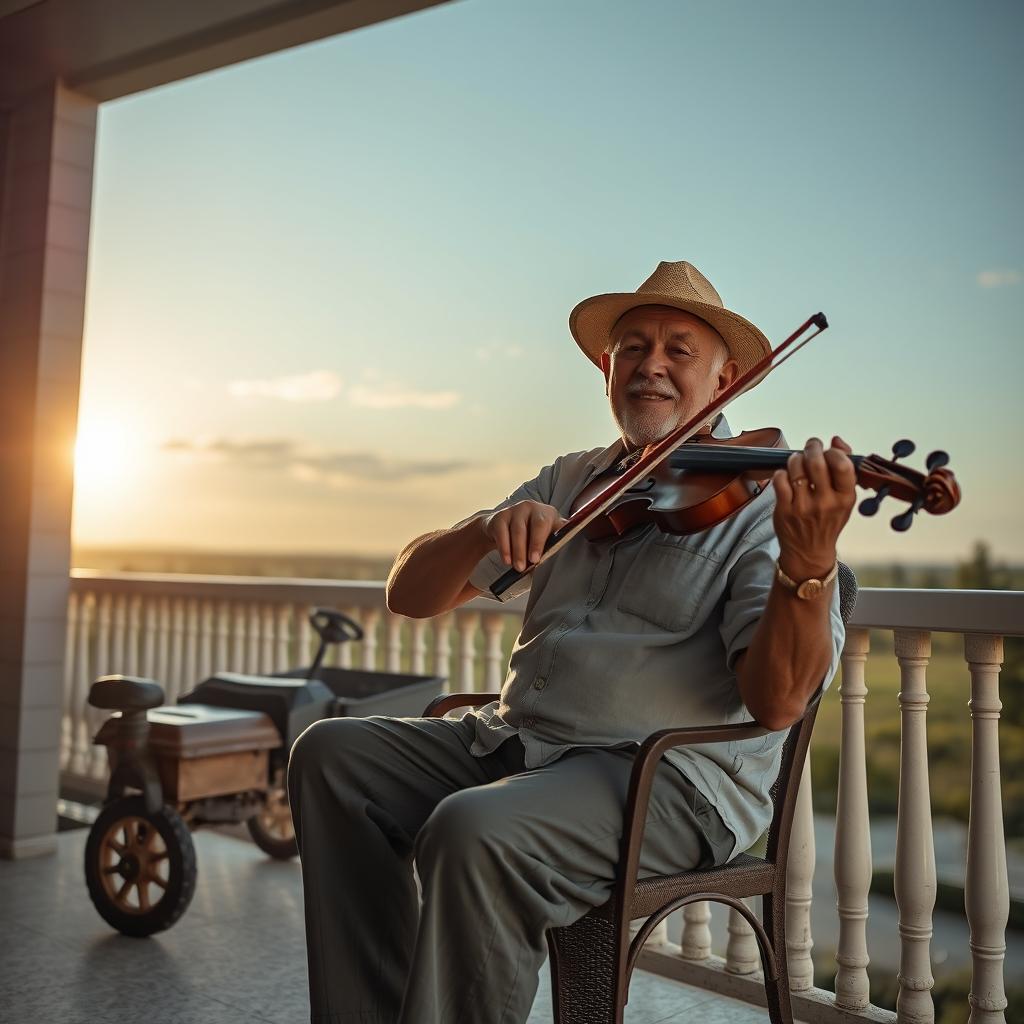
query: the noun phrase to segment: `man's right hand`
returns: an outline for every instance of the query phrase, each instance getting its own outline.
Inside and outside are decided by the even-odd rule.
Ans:
[[[551,533],[568,522],[554,506],[530,500],[525,500],[493,513],[483,520],[483,532],[491,540],[506,565],[510,565],[520,572],[540,560],[546,543]]]

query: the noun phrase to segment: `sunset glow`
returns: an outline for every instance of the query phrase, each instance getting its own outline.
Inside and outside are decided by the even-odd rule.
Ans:
[[[138,468],[138,445],[131,437],[128,424],[111,419],[88,421],[80,426],[74,445],[74,468],[76,489],[87,491],[106,491],[112,489],[120,489],[130,484]]]

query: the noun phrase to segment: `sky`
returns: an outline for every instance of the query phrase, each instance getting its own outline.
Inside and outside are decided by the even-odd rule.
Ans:
[[[908,535],[855,515],[840,541],[847,561],[953,561],[984,538],[999,559],[1024,561],[1023,486],[1014,461],[1024,434],[1022,330],[1024,307],[1024,133],[1021,129],[1023,6],[1013,3],[656,2],[652,0],[464,0],[102,105],[99,118],[73,523],[75,544],[261,551],[392,553],[413,537],[492,506],[558,454],[610,444],[616,437],[599,373],[579,352],[566,329],[569,309],[592,293],[635,290],[661,260],[690,260],[714,283],[728,306],[757,323],[775,344],[820,309],[831,328],[728,410],[734,429],[779,425],[793,445],[839,432],[858,453],[886,453],[900,437],[916,441],[915,468],[933,448],[947,449],[964,494],[961,506],[945,518],[921,515]]]

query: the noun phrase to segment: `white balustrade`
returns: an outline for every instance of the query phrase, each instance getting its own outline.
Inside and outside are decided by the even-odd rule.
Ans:
[[[1006,1002],[1003,979],[1008,892],[999,779],[999,676],[1003,636],[1024,634],[1024,593],[862,590],[847,636],[838,695],[842,712],[834,871],[838,921],[836,995],[813,988],[810,918],[814,847],[809,778],[803,778],[793,823],[787,877],[787,950],[791,988],[798,1019],[848,1021],[857,1016],[874,1024],[895,1019],[869,1003],[867,926],[871,863],[864,729],[869,628],[893,631],[902,682],[898,705],[902,728],[895,881],[901,943],[899,1020],[924,1024],[933,1020],[929,947],[936,886],[927,761],[927,671],[931,631],[963,634],[970,679],[973,739],[966,907],[974,969],[968,1013],[972,1024],[1003,1022]],[[363,642],[332,647],[328,664],[444,676],[452,689],[499,691],[507,665],[506,624],[522,615],[524,599],[500,605],[479,598],[458,610],[429,620],[410,620],[386,611],[383,584],[82,573],[73,574],[67,621],[62,764],[66,776],[103,781],[107,767],[91,746],[93,724],[86,702],[89,686],[101,671],[153,676],[164,685],[169,702],[214,670],[266,672],[310,665],[319,640],[307,622],[310,607],[336,606],[363,625]],[[681,943],[667,959],[686,968],[688,980],[752,1000],[760,985],[759,962],[752,932],[739,915],[729,912],[725,958],[712,955],[711,906],[703,901],[684,908]],[[649,946],[670,949],[660,928]]]
[[[476,612],[459,612],[457,617],[460,659],[459,688],[466,692],[474,692],[478,689],[475,679],[476,658],[475,649],[476,634],[480,621],[480,615]]]
[[[725,959],[725,968],[730,974],[747,975],[757,973],[761,965],[760,956],[755,936],[751,926],[740,912],[730,907],[727,928],[728,938]]]
[[[410,671],[415,674],[426,675],[427,635],[427,620],[419,619],[412,621],[411,652],[411,662]]]
[[[865,666],[870,647],[869,630],[852,628],[848,630],[842,658],[842,680],[839,691],[842,709],[840,759],[835,838],[834,873],[839,921],[839,934],[835,983],[836,1002],[841,1007],[852,1010],[863,1009],[869,1005],[868,953],[867,946],[868,897],[872,873],[865,742],[864,711],[866,697]]]
[[[1003,964],[1006,950],[1005,933],[1009,910],[1009,894],[1001,801],[998,724],[1002,705],[999,698],[999,671],[1003,658],[1002,637],[970,634],[965,637],[965,656],[971,673],[971,698],[969,703],[973,729],[970,806],[965,893],[965,907],[970,929],[970,945],[973,962],[969,1024],[994,1024],[1005,1021],[1006,1000],[1003,978]]]
[[[711,914],[710,905],[705,900],[687,905],[683,910],[682,938],[680,952],[683,959],[702,961],[710,957],[712,940],[710,928]]]
[[[812,887],[815,859],[815,845],[811,788],[810,757],[809,751],[804,765],[793,818],[787,867],[786,908],[786,940],[791,990],[795,992],[810,990],[813,986],[813,963],[811,955],[813,944],[811,925]]]
[[[931,651],[930,632],[915,630],[896,630],[895,650],[901,673],[901,688],[898,698],[901,716],[900,773],[894,889],[899,912],[901,947],[897,1012],[900,1021],[928,1024],[935,1019],[931,989],[934,983],[930,961],[930,941],[932,933],[932,916],[936,895],[936,873],[930,803],[927,755],[926,713],[929,699],[926,686],[926,670]]]
[[[503,636],[508,617],[501,613],[489,613],[483,617],[483,626],[485,638],[484,663],[485,661],[484,688],[487,692],[496,692],[500,691],[506,673],[507,657],[502,644]]]

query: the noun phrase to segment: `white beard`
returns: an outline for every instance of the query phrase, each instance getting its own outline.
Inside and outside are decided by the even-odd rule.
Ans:
[[[613,417],[621,433],[628,443],[636,447],[644,447],[664,438],[677,426],[679,421],[658,412],[654,409],[646,410],[627,407],[620,412],[612,408]]]

